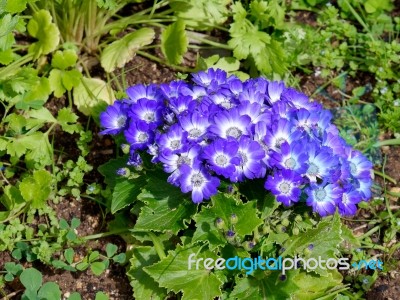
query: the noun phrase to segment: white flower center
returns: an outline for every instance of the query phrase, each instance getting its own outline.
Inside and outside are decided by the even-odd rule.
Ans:
[[[296,161],[292,158],[290,158],[288,159],[284,162],[284,164],[288,169],[294,169],[295,165],[296,167]]]
[[[291,190],[291,186],[290,184],[286,182],[283,182],[279,184],[279,189],[281,192],[281,193],[285,194],[289,194],[290,190]]]
[[[192,138],[198,138],[200,135],[201,137],[202,131],[197,128],[194,128],[190,130],[189,133],[189,137]]]
[[[147,122],[153,122],[155,119],[155,114],[152,112],[147,112],[144,116],[144,120]]]
[[[194,174],[191,178],[191,182],[194,188],[195,187],[199,187],[203,184],[204,180],[204,177],[200,174]]]
[[[137,137],[137,140],[140,142],[146,142],[148,140],[148,136],[147,134],[142,132],[143,133],[139,133]]]
[[[322,188],[318,188],[320,189],[316,190],[315,195],[317,201],[319,202],[324,201],[327,195],[326,191]]]
[[[248,158],[246,154],[244,152],[240,151],[238,151],[238,154],[241,159],[240,166],[242,167],[248,162]]]
[[[281,138],[277,138],[275,143],[275,147],[280,148],[281,144],[285,142],[286,141],[285,139],[280,137]]]
[[[177,161],[177,165],[178,167],[182,165],[183,164],[185,164],[190,165],[191,161],[189,157],[187,156],[180,156]]]
[[[222,154],[218,155],[215,159],[215,163],[219,166],[220,166],[224,167],[228,162],[228,160],[226,156]]]
[[[319,170],[318,166],[313,163],[310,163],[309,168],[308,166],[307,174],[314,176],[316,176],[318,174]]]
[[[181,142],[180,144],[180,140],[172,140],[170,143],[170,147],[172,150],[176,150],[179,149]]]
[[[125,116],[121,116],[117,118],[116,123],[116,124],[118,128],[124,127],[126,123],[126,119],[127,119]]]
[[[226,135],[229,136],[231,136],[235,138],[239,138],[242,134],[242,132],[239,128],[235,127],[233,127],[229,128],[226,132]]]

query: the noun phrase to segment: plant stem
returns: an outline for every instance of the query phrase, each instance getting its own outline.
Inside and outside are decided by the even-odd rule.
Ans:
[[[118,230],[111,231],[109,232],[101,233],[90,235],[83,237],[82,238],[82,239],[87,241],[88,240],[98,239],[101,238],[113,235],[119,235],[125,233],[129,233],[129,229],[120,229]]]
[[[164,250],[164,248],[162,244],[158,238],[154,233],[150,232],[148,232],[149,237],[150,237],[153,242],[155,249],[160,259],[164,259],[166,256]]]

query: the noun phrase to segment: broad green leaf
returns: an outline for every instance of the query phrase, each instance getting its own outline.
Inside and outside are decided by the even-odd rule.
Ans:
[[[106,246],[106,251],[107,257],[111,258],[116,253],[118,249],[118,247],[114,244],[108,243]]]
[[[176,234],[177,234],[179,230],[186,228],[188,226],[183,222],[190,220],[191,216],[196,212],[197,206],[185,195],[178,188],[173,186],[167,182],[167,178],[163,175],[157,176],[154,174],[149,180],[143,191],[139,194],[138,199],[146,203],[142,208],[134,228],[136,230],[146,230],[159,231],[163,232],[169,230]]]
[[[235,287],[230,295],[229,299],[235,299],[242,300],[240,299],[253,300],[265,300],[263,299],[273,300],[292,299],[291,294],[299,289],[299,284],[295,280],[292,274],[293,272],[288,272],[286,280],[282,282],[278,277],[282,274],[278,271],[274,271],[270,272],[263,272],[262,275],[257,278],[250,276],[242,278],[237,278]],[[298,271],[294,272],[294,273],[298,273]]]
[[[300,272],[293,277],[293,281],[301,288],[294,292],[291,296],[295,299],[302,300],[317,299],[325,295],[327,291],[333,288],[339,289],[341,285],[343,278],[337,269],[329,270],[327,276],[320,276],[316,274],[304,272]],[[335,299],[333,294],[331,299]]]
[[[46,201],[50,194],[51,190],[50,186],[52,177],[47,171],[43,170],[34,171],[33,176],[29,176],[24,178],[20,184],[19,188],[24,199],[26,201],[30,203],[32,208],[41,208],[45,205]]]
[[[107,268],[104,262],[95,262],[91,264],[90,268],[94,275],[98,276],[102,274],[106,269]]]
[[[7,65],[11,63],[14,59],[14,51],[13,53],[12,49],[8,49],[4,51],[0,51],[0,64]],[[0,43],[1,45],[1,40]]]
[[[203,207],[200,213],[196,214],[194,218],[196,222],[196,230],[193,237],[193,242],[200,241],[209,242],[211,251],[217,247],[226,243],[226,239],[220,229],[216,229],[215,222],[220,217],[229,227],[231,214],[236,214],[238,220],[234,227],[235,233],[241,236],[250,235],[262,222],[258,215],[256,207],[256,202],[252,201],[245,204],[236,201],[233,196],[220,193],[210,198],[212,203],[212,204],[207,207]]]
[[[50,84],[48,79],[44,77],[40,78],[38,78],[38,79],[35,83],[35,84],[30,86],[28,92],[23,95],[22,101],[21,101],[15,105],[17,109],[22,109],[26,110],[30,107],[37,108],[41,108],[42,104],[46,102],[51,92]]]
[[[60,38],[60,34],[58,29],[56,25],[52,23],[52,18],[49,12],[45,10],[39,10],[38,12],[34,13],[27,26],[28,31],[30,35],[38,39],[38,41],[32,44],[29,48],[29,53],[33,53],[35,58],[37,58],[41,55],[47,54],[55,50],[59,43]]]
[[[71,248],[69,248],[64,251],[64,257],[66,261],[70,264],[74,263],[73,262],[73,259],[75,254],[74,250]]]
[[[53,299],[61,299],[61,291],[59,287],[56,283],[52,282],[46,282],[40,289],[38,293],[39,300],[40,299],[44,299],[48,300]]]
[[[7,210],[13,210],[22,207],[24,203],[24,200],[19,189],[14,186],[10,185],[8,185],[3,188],[3,194],[1,198],[0,197],[0,201],[4,206]]]
[[[202,299],[206,300],[213,299],[221,295],[220,289],[223,282],[213,273],[203,267],[201,264],[197,270],[195,265],[192,265],[190,270],[189,268],[188,261],[190,255],[195,254],[195,259],[204,258],[211,258],[215,260],[217,259],[216,255],[212,252],[207,250],[207,251],[200,252],[201,248],[199,246],[184,248],[182,246],[178,245],[175,251],[170,251],[167,257],[163,259],[159,262],[147,267],[144,267],[145,272],[149,274],[160,286],[171,290],[176,293],[181,292],[183,293],[182,300]]]
[[[134,291],[134,295],[135,299],[140,300],[155,299],[153,300],[164,299],[166,296],[167,292],[164,288],[160,288],[153,278],[150,277],[143,269],[144,267],[149,266],[159,261],[159,258],[154,247],[146,246],[135,246],[132,251],[132,257],[130,260],[130,267],[127,274],[130,279],[130,283]]]
[[[75,51],[71,49],[67,49],[69,50],[60,51],[56,51],[54,55],[53,56],[52,63],[51,63],[53,67],[61,70],[65,70],[70,67],[75,67],[78,57]]]
[[[101,291],[100,291],[96,293],[95,300],[109,300],[109,299],[108,295]]]
[[[29,111],[29,115],[32,119],[33,118],[44,121],[44,122],[48,122],[52,123],[56,122],[56,120],[48,109],[44,107],[41,108],[36,110],[31,110]]]
[[[93,115],[97,107],[104,105],[101,103],[112,104],[115,99],[114,93],[107,83],[100,79],[94,78],[90,78],[82,77],[81,82],[76,88],[75,86],[73,93],[74,103],[80,111],[84,114],[88,116]]]
[[[102,165],[98,168],[99,173],[103,175],[105,183],[108,185],[112,188],[114,187],[116,183],[118,178],[116,175],[116,173],[119,168],[126,167],[126,166],[128,159],[126,156],[115,159],[112,159],[108,161],[108,162]]]
[[[318,223],[317,227],[301,233],[297,236],[292,236],[286,240],[283,246],[285,250],[282,256],[289,256],[293,257],[297,255],[304,258],[314,258],[318,260],[319,258],[324,259],[335,258],[335,255],[338,251],[338,247],[343,240],[341,236],[341,224],[339,215],[337,213],[332,217],[327,217]],[[327,271],[318,267],[313,271],[320,275],[327,276]],[[312,244],[312,249],[308,257],[304,257],[304,250],[310,246]]]
[[[33,268],[28,268],[23,271],[20,275],[20,280],[23,285],[26,289],[27,290],[35,292],[38,291],[42,284],[42,275],[37,269]]]
[[[6,5],[5,10],[10,13],[19,13],[25,10],[28,0],[8,0]]]
[[[69,70],[65,71],[57,69],[54,69],[50,71],[49,80],[50,85],[53,92],[56,97],[61,97],[66,91],[70,91],[73,87],[77,87],[80,83],[80,78],[81,80],[82,74],[77,70]]]
[[[185,24],[183,20],[179,20],[174,23],[168,26],[163,32],[161,36],[161,48],[162,52],[166,58],[169,63],[177,65],[182,63],[183,57],[187,50],[188,45],[188,41],[185,30]]]
[[[127,206],[135,202],[140,192],[143,185],[146,181],[141,177],[134,179],[130,179],[122,178],[118,180],[114,188],[113,195],[112,193],[111,212],[113,214]]]
[[[82,299],[79,293],[77,292],[75,292],[71,294],[68,298],[68,300],[82,300]]]
[[[154,39],[155,33],[153,29],[149,28],[142,28],[126,35],[122,38],[106,46],[102,52],[100,60],[102,66],[106,72],[110,72],[114,71],[117,67],[120,68],[122,67],[135,56],[137,50],[146,45],[151,44]]]

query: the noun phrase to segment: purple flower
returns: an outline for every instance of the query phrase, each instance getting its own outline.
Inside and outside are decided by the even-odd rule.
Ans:
[[[299,201],[301,193],[300,185],[302,182],[302,177],[296,173],[290,170],[283,169],[281,170],[276,170],[273,175],[268,176],[266,181],[264,187],[276,196],[277,200],[282,203],[286,206],[290,206],[294,203]]]
[[[333,183],[334,184],[324,184],[318,185],[312,183],[309,187],[305,189],[305,193],[306,193],[308,197],[306,201],[307,205],[312,207],[314,212],[318,212],[321,216],[325,216],[334,214],[337,205],[341,199],[342,195],[342,191],[338,185]]]
[[[216,114],[213,120],[213,124],[208,128],[209,132],[219,137],[224,138],[232,137],[238,139],[243,135],[248,135],[249,133],[248,131],[250,122],[251,120],[249,116],[245,115],[240,115],[238,108],[234,108],[227,111],[222,111]]]
[[[168,99],[176,98],[181,97],[182,89],[188,87],[188,85],[185,81],[179,80],[177,81],[173,81],[168,84],[162,84],[160,85],[160,89],[164,96]]]
[[[198,104],[196,100],[195,100],[190,96],[182,96],[180,97],[171,99],[169,103],[169,109],[177,115],[177,116],[185,112],[189,111],[193,111]]]
[[[363,178],[367,179],[371,178],[371,170],[373,166],[371,162],[367,160],[365,156],[360,152],[352,149],[349,146],[347,149],[347,158],[349,162],[350,167],[350,171],[353,176],[357,178]]]
[[[331,153],[327,147],[319,147],[319,145],[314,142],[312,142],[307,145],[308,153],[309,157],[307,162],[308,166],[306,173],[306,175],[311,182],[316,182],[317,178],[322,179],[328,179],[334,170],[338,166],[339,162],[338,158]]]
[[[291,144],[285,142],[281,144],[280,151],[273,151],[270,155],[270,164],[281,169],[287,169],[292,170],[301,175],[305,173],[308,167],[307,163],[306,163],[308,159],[307,148],[303,142],[299,141],[296,141]]]
[[[281,98],[281,96],[285,89],[285,86],[283,82],[282,82],[272,81],[274,82],[269,82],[267,88],[267,98],[271,104],[280,100]]]
[[[264,140],[267,146],[272,149],[276,151],[280,150],[280,145],[285,141],[289,143],[300,139],[302,135],[301,131],[296,130],[292,132],[293,127],[290,121],[283,119],[278,119],[271,125],[271,129],[267,133]]]
[[[127,114],[128,106],[127,104],[120,101],[115,101],[113,104],[107,107],[106,111],[100,114],[100,121],[101,127],[106,128],[99,134],[108,134],[115,135],[119,133],[127,127],[128,123],[128,118]]]
[[[156,141],[159,146],[159,151],[161,152],[166,151],[164,150],[170,151],[173,153],[177,153],[182,150],[185,151],[184,147],[187,146],[187,141],[188,133],[182,130],[181,126],[178,124],[174,124],[169,128],[167,132],[164,133],[160,133],[156,135]]]
[[[239,147],[239,143],[233,139],[229,140],[221,139],[217,139],[209,145],[204,148],[203,153],[203,158],[208,162],[209,168],[217,174],[229,178],[233,175],[236,169],[234,166],[240,164],[240,159],[236,156],[238,152]]]
[[[128,142],[130,145],[132,150],[144,150],[147,146],[153,142],[154,138],[154,133],[146,122],[140,120],[135,122],[133,121],[131,122],[128,129],[123,133],[125,133],[125,137]]]
[[[137,84],[137,85],[130,87],[126,90],[127,94],[129,98],[128,102],[135,103],[140,99],[157,100],[155,101],[159,102],[163,100],[163,96],[159,89],[157,85],[153,84],[146,86],[142,84]]]
[[[198,162],[191,167],[185,164],[181,165],[180,170],[181,175],[179,180],[181,189],[183,193],[186,193],[192,191],[192,201],[195,203],[200,203],[205,199],[209,199],[213,195],[217,193],[217,189],[220,183],[219,179],[210,175]]]
[[[204,138],[204,137],[207,132],[207,131],[209,124],[208,117],[207,117],[196,112],[193,112],[179,118],[179,123],[183,129],[184,131],[188,133],[188,140],[194,142],[199,141]]]
[[[192,74],[192,80],[198,85],[214,91],[217,90],[220,85],[225,84],[227,79],[227,75],[226,72],[219,69],[215,70],[211,68],[206,71],[208,72],[203,71],[197,72],[199,73]]]
[[[357,206],[355,205],[361,201],[363,197],[360,193],[360,192],[355,189],[353,185],[349,184],[347,184],[343,189],[343,193],[341,199],[338,204],[339,210],[339,214],[342,216],[352,216],[356,214]]]
[[[321,111],[321,106],[319,103],[315,102],[310,102],[308,97],[302,93],[297,91],[296,90],[292,88],[288,88],[282,93],[281,98],[284,101],[286,101],[292,105],[297,109],[299,109],[303,108],[308,110],[311,111],[318,109]]]
[[[265,153],[259,143],[253,140],[246,136],[242,136],[239,140],[238,156],[240,159],[239,165],[236,166],[236,172],[231,176],[231,180],[235,182],[238,181],[242,181],[246,178],[251,179],[265,177],[266,167],[262,160],[265,155]]]
[[[157,127],[160,123],[162,118],[162,111],[161,113],[162,106],[157,101],[144,99],[139,99],[135,104],[131,105],[130,112],[131,118],[134,120],[141,120],[149,124],[149,127],[153,129]]]

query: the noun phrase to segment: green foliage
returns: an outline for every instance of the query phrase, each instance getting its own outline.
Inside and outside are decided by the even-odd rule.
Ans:
[[[47,171],[43,170],[37,170],[39,171],[34,171],[33,175],[23,179],[19,187],[22,196],[26,202],[28,202],[31,207],[36,209],[44,207],[46,201],[50,194],[51,190],[51,185],[52,177]]]
[[[168,26],[163,32],[161,36],[161,48],[162,52],[170,64],[181,64],[183,59],[183,55],[187,52],[188,40],[185,31],[185,21],[179,20],[174,23]]]
[[[60,35],[59,31],[56,25],[52,23],[52,18],[49,12],[45,10],[41,10],[33,14],[32,19],[28,22],[27,29],[30,35],[39,40],[31,45],[28,52],[33,54],[35,58],[39,57],[41,55],[48,54],[55,50],[59,43]]]
[[[47,282],[42,285],[43,276],[37,269],[33,268],[28,268],[23,271],[20,276],[20,280],[22,284],[26,289],[22,296],[22,299],[27,300],[31,300],[42,299],[46,300],[59,299],[61,298],[61,292],[59,287],[56,283],[52,282]]]
[[[124,37],[107,45],[102,52],[100,60],[102,66],[106,72],[110,72],[114,71],[117,67],[121,68],[129,61],[135,56],[137,50],[138,50],[144,46],[151,44],[154,39],[155,33],[153,29],[147,28],[141,28],[124,36]]]

